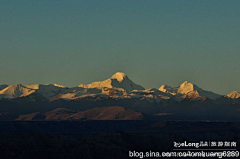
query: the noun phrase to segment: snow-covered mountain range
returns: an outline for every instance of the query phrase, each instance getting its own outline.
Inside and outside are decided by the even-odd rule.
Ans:
[[[226,95],[220,95],[204,89],[188,81],[184,82],[177,87],[162,85],[158,88],[152,88],[146,89],[132,81],[125,73],[117,72],[108,79],[87,84],[80,84],[75,87],[67,87],[56,84],[38,84],[24,85],[20,84],[10,85],[0,85],[0,120],[13,120],[17,119],[22,120],[39,120],[46,119],[53,120],[57,119],[62,120],[76,120],[84,118],[92,120],[98,119],[99,120],[108,119],[119,120],[130,119],[134,120],[139,119],[148,119],[185,120],[203,120],[207,119],[214,120],[231,120],[240,121],[239,113],[240,109],[240,92],[234,91]],[[52,111],[55,110],[66,110],[64,109],[74,111],[75,113],[64,112],[60,111]],[[48,116],[49,112],[51,117]]]
[[[58,100],[60,99],[68,101],[71,100],[79,100],[89,98],[100,98],[107,99],[105,98],[122,99],[126,98],[135,99],[145,99],[151,101],[158,102],[168,100],[174,100],[179,102],[185,99],[199,99],[203,97],[208,98],[212,100],[216,100],[223,96],[212,92],[204,90],[196,85],[187,81],[183,82],[179,87],[174,87],[163,85],[158,89],[153,88],[145,89],[141,86],[133,82],[126,74],[121,72],[117,72],[109,78],[103,81],[99,81],[88,84],[79,84],[78,86],[70,88],[61,85],[55,84],[43,84],[23,85],[19,84],[11,85],[0,85],[0,99],[9,99],[29,97],[32,99],[31,97],[41,96],[41,99],[52,101]],[[223,97],[234,99],[240,98],[240,94],[236,91],[234,91]]]

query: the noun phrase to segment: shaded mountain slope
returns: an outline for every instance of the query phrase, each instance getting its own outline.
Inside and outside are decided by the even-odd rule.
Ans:
[[[38,112],[32,113],[25,115],[20,115],[16,120],[66,120],[78,120],[82,119],[93,120],[140,120],[144,118],[143,114],[140,112],[135,111],[130,109],[126,109],[122,107],[118,106],[112,106],[110,107],[99,107],[82,111],[76,111],[63,108],[58,108],[51,111],[46,112],[42,113]]]

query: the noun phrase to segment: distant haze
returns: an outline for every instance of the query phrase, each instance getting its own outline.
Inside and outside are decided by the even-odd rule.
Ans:
[[[121,71],[126,73],[130,79],[146,88],[158,88],[163,84],[177,86],[187,80],[196,84],[200,87],[221,94],[227,94],[235,90],[240,91],[240,15],[240,0],[198,0],[194,1],[190,0],[173,1],[165,0],[130,0],[114,1],[110,0],[81,0],[56,0],[44,0],[38,1],[22,0],[20,1],[0,1],[0,84],[14,84],[55,83],[70,86],[75,86],[81,83],[85,84],[106,79],[116,72]]]

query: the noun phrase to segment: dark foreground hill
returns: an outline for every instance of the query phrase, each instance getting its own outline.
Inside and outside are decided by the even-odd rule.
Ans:
[[[114,106],[110,107],[99,107],[82,111],[76,111],[63,108],[58,108],[51,111],[41,113],[39,112],[29,114],[25,115],[20,115],[16,120],[66,120],[114,120],[142,120],[144,117],[142,113],[141,112],[137,112],[133,110],[122,108],[124,107],[117,106]]]
[[[240,142],[240,123],[222,122],[167,122],[126,121],[43,121],[7,121],[3,122],[0,122],[0,159],[43,159],[113,159],[123,159],[128,158],[129,151],[140,151],[144,152],[151,151],[160,152],[165,151],[173,151],[173,141],[180,142],[186,141],[190,142],[211,141],[234,141],[238,143]],[[240,148],[237,144],[236,150]]]

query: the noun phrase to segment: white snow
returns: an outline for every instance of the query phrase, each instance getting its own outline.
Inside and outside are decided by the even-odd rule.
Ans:
[[[0,98],[8,98],[10,99],[20,97],[27,96],[35,92],[35,90],[28,88],[27,88],[24,86],[20,84],[16,84],[14,85],[10,85],[2,90],[0,92]]]
[[[193,97],[191,98],[203,97],[205,96],[211,99],[216,99],[220,97],[221,96],[210,91],[207,91],[202,89],[196,85],[188,81],[184,81],[179,87],[172,88],[172,87],[166,85],[162,85],[159,89],[160,91],[165,93],[169,93],[175,96],[175,98],[177,101],[181,101],[183,97],[184,98],[186,98]]]
[[[119,82],[121,83],[125,78],[128,78],[126,74],[122,72],[117,72],[113,75],[112,75],[111,79],[115,79]]]
[[[195,87],[197,86],[193,86],[195,85],[187,81],[186,81],[182,83],[178,89],[178,91],[177,92],[182,94],[186,94],[190,92],[196,90],[194,89],[198,90],[199,89]]]
[[[233,98],[240,98],[240,93],[238,91],[234,91],[230,93],[227,95],[227,97],[235,99]]]
[[[0,92],[0,98],[9,98],[24,97],[30,95],[35,92],[39,93],[48,99],[57,99],[72,100],[81,98],[92,97],[109,97],[117,99],[128,98],[133,98],[146,99],[150,101],[160,101],[169,99],[173,99],[177,101],[181,101],[185,98],[197,98],[206,96],[211,99],[216,99],[221,96],[209,91],[204,90],[200,88],[196,85],[190,82],[186,81],[182,83],[179,87],[174,87],[163,85],[158,89],[153,88],[145,89],[141,86],[136,84],[131,80],[128,77],[125,73],[121,72],[117,72],[106,80],[94,82],[86,85],[85,84],[81,84],[76,87],[69,88],[62,85],[56,84],[36,84],[28,85],[24,86],[19,84],[15,85],[5,86],[1,85],[3,89]],[[240,94],[236,91],[233,92],[226,95],[230,98],[240,98]]]
[[[126,74],[121,72],[117,72],[110,78],[103,81],[94,82],[92,83],[87,85],[81,84],[77,87],[88,88],[113,88],[117,90],[126,91],[139,90],[141,90],[145,89],[141,86],[136,84],[130,80]]]
[[[64,92],[67,88],[63,87],[59,85],[53,84],[55,85],[51,84],[45,84],[47,85],[39,84],[34,84],[32,85],[26,85],[27,88],[33,89],[37,91],[42,95],[47,98],[50,98],[56,95]]]

